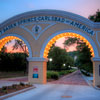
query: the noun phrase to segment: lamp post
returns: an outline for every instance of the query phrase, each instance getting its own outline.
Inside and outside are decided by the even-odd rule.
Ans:
[[[64,66],[66,66],[65,62],[63,65]]]
[[[69,64],[68,68],[70,69],[71,67]]]
[[[49,57],[50,65],[50,69],[51,71],[52,60],[54,59],[50,58]]]
[[[64,62],[63,66],[63,70],[67,69],[65,68],[66,64]]]

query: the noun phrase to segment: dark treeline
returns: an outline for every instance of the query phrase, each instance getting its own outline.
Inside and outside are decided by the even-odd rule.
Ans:
[[[69,70],[70,68],[70,66],[74,66],[74,61],[72,57],[68,55],[68,54],[65,49],[63,49],[54,45],[53,45],[50,50],[49,55],[48,53],[48,58],[49,60],[47,64],[47,69],[50,70],[60,71],[63,70]],[[50,61],[50,57],[52,60],[53,61]]]
[[[14,71],[22,71],[26,72],[26,70],[28,63],[26,57],[27,59],[27,54],[23,53],[10,53],[0,52],[0,71],[7,71],[5,72],[11,71],[9,72]]]

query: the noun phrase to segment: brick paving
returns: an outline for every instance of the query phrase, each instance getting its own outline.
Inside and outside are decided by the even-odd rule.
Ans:
[[[50,82],[47,83],[51,84],[62,84],[75,85],[84,85],[88,86],[88,83],[84,80],[80,71],[79,70],[75,72],[70,74],[63,77],[58,80]],[[28,82],[28,77],[20,77],[16,78],[12,78],[4,79],[0,80],[0,84],[4,85],[2,84],[6,83],[10,83],[8,84],[12,83],[10,84],[14,83],[19,82]]]
[[[81,72],[79,70],[77,71],[63,77],[58,80],[50,82],[47,83],[56,84],[62,84],[75,85],[84,85],[88,86],[88,84],[84,79],[82,76]]]

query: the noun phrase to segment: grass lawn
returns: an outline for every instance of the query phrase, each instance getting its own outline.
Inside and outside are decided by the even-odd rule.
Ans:
[[[21,71],[22,72],[0,72],[0,79],[4,78],[8,78],[19,77],[27,76],[27,73],[25,73]]]

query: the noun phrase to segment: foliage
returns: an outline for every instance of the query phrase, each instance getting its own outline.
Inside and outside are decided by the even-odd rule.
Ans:
[[[15,40],[15,44],[13,46],[13,50],[20,48],[23,52],[28,54],[28,50],[26,46],[23,41],[19,40]]]
[[[13,84],[12,87],[14,89],[18,88],[17,87],[17,84]]]
[[[79,39],[75,38],[71,38],[67,37],[67,41],[66,39],[65,42],[62,44],[65,44],[67,46],[74,45],[72,44],[77,44],[81,41]]]
[[[7,47],[6,46],[2,46],[4,47],[1,49],[1,52],[6,52],[7,51]]]
[[[56,71],[47,71],[47,79],[53,79],[57,80],[60,76],[65,75],[66,75],[75,71],[77,70],[73,69],[70,69],[72,70],[68,70]]]
[[[100,10],[98,9],[96,13],[97,14],[91,15],[90,14],[89,19],[95,22],[100,22]]]
[[[63,69],[64,71],[64,69],[68,69],[69,64],[70,66],[73,65],[73,61],[72,57],[70,57],[67,53],[65,49],[61,49],[60,47],[53,46],[55,47],[52,47],[49,53],[48,58],[52,58],[53,60],[50,62],[49,60],[48,64],[48,68],[47,66],[48,70],[58,70],[59,71]],[[65,64],[65,66],[62,65]]]
[[[63,70],[59,72],[59,75],[66,75],[75,71],[77,70],[74,69],[70,69],[72,70]]]
[[[19,90],[32,86],[32,85],[22,83],[20,84],[13,84],[10,86],[4,86],[1,88],[0,89],[0,96],[5,95],[5,94],[14,92],[18,90]]]
[[[21,87],[22,86],[26,86],[25,85],[23,82],[20,82]]]
[[[24,53],[12,53],[0,52],[0,71],[7,71],[5,72],[11,71],[9,72],[14,71],[26,71],[27,62],[28,64],[26,57],[28,56]]]
[[[5,78],[11,78],[16,77],[27,76],[27,75],[26,71],[25,73],[23,69],[23,71],[11,71],[7,72],[6,70],[1,72],[0,73],[0,79]],[[0,67],[1,67],[1,66],[0,65]],[[1,70],[0,69],[0,71],[1,71]]]
[[[3,86],[2,89],[3,90],[7,90],[7,86]]]
[[[68,52],[68,55],[72,57],[73,58],[78,55],[78,51],[71,51],[73,52]]]
[[[83,69],[89,72],[92,72],[93,68],[92,66],[91,55],[90,49],[88,47],[84,42],[76,38],[75,39],[70,37],[63,43],[70,46],[71,45],[75,43],[77,43],[77,48],[76,46],[77,51],[76,55],[77,53],[77,58],[75,62],[75,66],[76,65],[81,69]]]
[[[84,46],[84,47],[80,52],[79,50],[78,59],[76,61],[78,66],[79,66],[80,69],[83,69],[87,71],[88,72],[92,72],[93,71],[93,67],[91,59],[92,56],[91,55],[90,49],[86,46]]]
[[[53,79],[57,80],[59,77],[59,76],[58,72],[52,71],[48,71],[47,74],[47,79]]]

